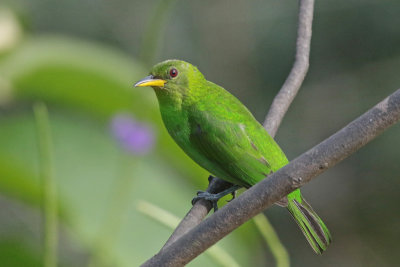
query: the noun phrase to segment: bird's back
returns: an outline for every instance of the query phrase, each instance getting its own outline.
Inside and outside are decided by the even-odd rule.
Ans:
[[[232,95],[219,86],[207,81],[196,67],[186,62],[178,60],[168,60],[158,64],[153,67],[149,76],[136,83],[136,86],[153,86],[158,98],[163,121],[168,131],[176,142],[193,160],[216,176],[241,186],[250,187],[264,178],[270,173],[279,169],[288,163],[287,158],[275,142],[241,102]],[[331,240],[329,230],[320,218],[302,196],[299,189],[296,189],[276,204],[286,206],[301,229],[314,251],[319,254],[325,251]]]
[[[288,160],[280,148],[248,110],[238,99],[221,87],[213,83],[207,81],[202,84],[192,85],[188,96],[182,101],[180,110],[176,108],[161,108],[165,125],[172,136],[185,152],[200,165],[215,175],[227,181],[247,187],[253,185],[264,178],[269,174],[287,164]],[[179,112],[179,128],[171,119],[171,113]],[[164,113],[169,113],[165,117]]]

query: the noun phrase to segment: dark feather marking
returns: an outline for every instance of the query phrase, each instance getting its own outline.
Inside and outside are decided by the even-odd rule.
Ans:
[[[317,217],[316,219],[311,212],[303,206],[296,200],[294,200],[294,202],[299,209],[307,219],[310,224],[313,228],[321,240],[325,245],[328,245],[329,244],[325,237],[324,232],[322,228],[317,221]]]
[[[264,172],[261,173],[262,175],[266,177],[272,174],[273,172],[271,169],[270,172],[268,174]]]
[[[251,145],[252,146],[254,150],[258,151],[258,149],[252,141],[250,141]]]
[[[300,226],[299,227],[305,236],[307,237],[306,231],[308,233],[310,237],[314,242],[317,246],[320,254],[322,254],[323,250],[319,245],[318,243],[307,227],[301,227],[301,224],[296,218],[292,212],[290,212],[291,216],[295,219],[296,223]],[[313,246],[311,241],[307,238],[306,239],[309,243],[314,250],[314,246]]]
[[[202,134],[203,132],[201,128],[200,124],[197,124],[197,125],[196,129],[195,134]]]
[[[323,250],[320,246],[315,238],[307,227],[305,227],[305,229],[308,233],[309,235],[313,240],[315,244],[316,244],[319,251],[319,254],[322,254],[323,252]]]
[[[262,156],[261,157],[261,158],[256,159],[263,164],[269,167],[270,169],[271,166],[266,159]]]
[[[319,219],[318,215],[315,214],[315,212],[308,202],[303,198],[302,197],[302,202],[301,204],[304,208],[308,210],[311,215],[315,217],[316,215],[316,221],[319,221]],[[330,235],[325,236],[324,234],[325,241],[327,237],[328,239],[326,243],[327,245],[331,242],[331,238]],[[325,234],[324,230],[321,231]],[[323,227],[319,225],[321,224],[317,224],[321,227]]]

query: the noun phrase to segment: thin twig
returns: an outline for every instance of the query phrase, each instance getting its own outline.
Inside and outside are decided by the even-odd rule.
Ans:
[[[313,15],[313,10],[314,0],[300,0],[298,27],[298,33],[296,45],[296,59],[292,70],[282,88],[276,97],[273,103],[264,123],[264,126],[273,138],[288,108],[293,100],[299,89],[308,69],[310,43],[311,41],[311,30]],[[203,200],[197,201],[175,230],[162,249],[169,245],[201,222],[208,214],[212,207],[211,202]],[[220,182],[216,183],[210,183],[207,189],[208,192],[218,192],[223,191],[217,185],[225,184],[226,185],[231,185],[218,178],[214,178]],[[278,103],[284,108],[277,107]]]
[[[110,201],[109,200],[110,205],[106,211],[106,215],[96,241],[92,254],[92,256],[87,266],[90,267],[97,267],[112,266],[116,264],[107,252],[114,245],[123,221],[123,218],[126,213],[130,203],[130,199],[135,179],[131,176],[135,166],[135,160],[131,156],[121,152],[119,163],[120,161],[120,173],[115,182]]]
[[[286,249],[282,244],[277,234],[271,224],[267,218],[264,214],[260,213],[252,219],[261,233],[270,249],[270,250],[274,257],[276,261],[276,267],[290,267],[290,260],[289,255]]]
[[[264,127],[271,136],[275,136],[275,135],[284,116],[300,88],[307,73],[309,66],[310,43],[311,43],[314,0],[299,0],[299,7],[298,32],[296,46],[296,52],[295,61],[290,73],[281,89],[273,101],[264,123]]]
[[[388,128],[400,120],[400,88],[398,90],[361,116],[327,139],[303,154],[276,172],[249,189],[208,218],[141,266],[183,266],[192,260],[209,247],[251,218],[261,212],[286,195],[307,183],[321,173],[332,167],[356,151],[379,135]]]
[[[169,12],[177,0],[159,0],[157,5],[153,14],[150,14],[151,19],[149,20],[149,24],[144,34],[141,49],[139,56],[140,61],[146,65],[152,65],[153,61],[159,46],[162,41],[164,32],[163,30],[167,24],[167,20]]]
[[[57,197],[56,182],[54,178],[52,147],[52,142],[49,121],[47,107],[42,103],[38,103],[33,106],[36,122],[38,146],[40,157],[39,156],[40,164],[40,174],[43,185],[43,199],[44,223],[44,267],[53,267],[57,266],[57,252],[58,236],[57,223],[58,225],[57,216],[58,211],[57,204]]]

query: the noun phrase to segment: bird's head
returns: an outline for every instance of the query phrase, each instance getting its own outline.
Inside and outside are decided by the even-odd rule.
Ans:
[[[134,86],[139,87],[151,86],[156,92],[166,92],[174,94],[181,94],[186,95],[190,89],[190,84],[198,82],[205,79],[204,78],[200,71],[194,66],[184,61],[178,60],[167,60],[153,66],[150,72],[150,75],[137,82]]]

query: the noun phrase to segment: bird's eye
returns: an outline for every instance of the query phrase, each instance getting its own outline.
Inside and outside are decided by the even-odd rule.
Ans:
[[[170,77],[175,78],[178,74],[178,70],[174,68],[172,68],[169,73],[170,75]]]

